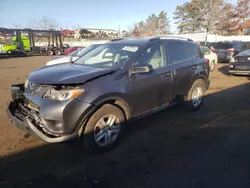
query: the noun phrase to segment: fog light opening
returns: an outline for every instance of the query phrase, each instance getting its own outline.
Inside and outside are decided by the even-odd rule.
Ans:
[[[59,128],[57,129],[62,130],[63,126],[63,124],[61,122],[58,122],[55,124],[56,128]]]

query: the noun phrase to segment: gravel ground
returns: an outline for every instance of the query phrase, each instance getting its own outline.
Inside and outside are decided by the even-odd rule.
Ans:
[[[228,77],[226,64],[218,64],[217,69],[211,74],[211,86],[205,97],[204,104],[198,112],[189,112],[181,105],[164,111],[128,125],[123,141],[117,148],[106,153],[95,155],[90,154],[76,141],[59,144],[47,144],[34,138],[25,139],[22,133],[9,122],[3,109],[0,113],[0,187],[74,187],[150,187],[203,187],[250,187],[250,163],[250,130],[249,126],[250,114],[250,83],[246,77]],[[0,78],[1,82],[0,89],[0,108],[4,109],[6,103],[10,98],[9,88],[12,83],[22,83],[29,72],[44,65],[49,57],[27,57],[25,58],[15,58],[0,60]]]

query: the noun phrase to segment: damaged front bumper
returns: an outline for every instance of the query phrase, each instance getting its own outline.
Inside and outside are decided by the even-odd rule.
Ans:
[[[30,134],[34,135],[38,137],[44,141],[50,143],[57,143],[62,142],[75,138],[77,135],[77,133],[75,133],[68,135],[62,136],[58,136],[51,134],[47,133],[32,122],[33,121],[35,120],[35,117],[31,118],[32,116],[30,112],[30,114],[26,116],[20,112],[17,108],[17,104],[14,102],[10,102],[10,103],[6,105],[6,112],[11,122],[17,126],[17,128],[24,130],[26,134]]]
[[[7,104],[5,109],[9,119],[14,124],[20,129],[24,130],[26,134],[30,134],[34,135],[38,137],[44,141],[50,143],[54,143],[63,142],[74,138],[78,136],[78,131],[80,122],[84,114],[92,105],[81,101],[75,100],[70,100],[63,102],[55,100],[50,99],[46,99],[38,96],[28,96],[24,93],[23,89],[23,85],[12,85],[11,93],[13,101]]]
[[[234,70],[236,69],[232,70],[234,69],[229,69],[229,74],[237,75],[248,76],[250,75],[250,70]]]

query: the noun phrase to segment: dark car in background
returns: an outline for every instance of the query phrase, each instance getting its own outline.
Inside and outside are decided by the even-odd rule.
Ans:
[[[246,44],[242,41],[221,41],[219,42],[215,43],[212,49],[213,52],[217,54],[219,62],[229,62],[231,58],[238,54],[240,52],[246,49],[247,49]]]
[[[250,75],[250,49],[243,51],[238,54],[233,58],[231,60],[229,64],[229,74],[236,75]]]
[[[197,110],[201,107],[204,94],[209,86],[209,65],[197,44],[188,39],[178,39],[166,36],[141,39],[118,40],[103,44],[81,57],[72,63],[66,63],[53,66],[46,66],[34,71],[29,75],[25,84],[17,84],[12,86],[11,94],[13,100],[6,106],[6,111],[10,120],[18,127],[24,130],[28,134],[34,134],[43,140],[50,143],[57,143],[76,138],[80,138],[87,148],[92,151],[102,151],[110,149],[116,145],[121,137],[127,122],[164,109],[181,102],[185,101],[187,106],[192,110]]]

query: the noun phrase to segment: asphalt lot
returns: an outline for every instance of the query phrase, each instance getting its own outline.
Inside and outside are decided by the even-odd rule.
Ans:
[[[12,83],[22,83],[29,72],[44,65],[49,57],[29,57],[23,58],[0,59],[0,78],[1,82],[0,89],[0,137],[0,187],[81,187],[151,187],[198,187],[206,188],[217,187],[250,187],[250,181],[250,103],[250,81],[245,77],[227,77],[226,72],[226,64],[218,64],[217,69],[211,75],[211,86],[205,97],[203,106],[198,112],[190,112],[181,105],[164,111],[128,125],[125,136],[121,144],[113,150],[104,154],[94,155],[89,154],[79,143],[74,141],[67,143],[49,145],[33,138],[24,139],[22,133],[9,122],[4,111],[5,104],[10,98],[9,88]]]

